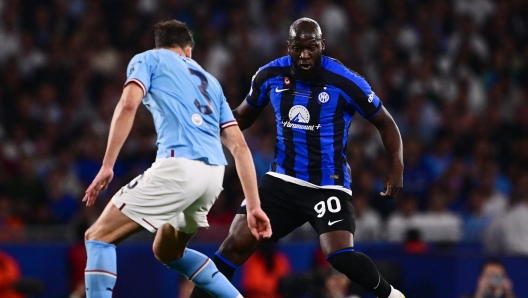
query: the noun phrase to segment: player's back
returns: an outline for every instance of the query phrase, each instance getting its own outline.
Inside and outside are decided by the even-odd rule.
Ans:
[[[142,101],[152,114],[157,134],[157,143],[158,147],[157,158],[161,158],[175,156],[202,160],[208,164],[219,165],[225,165],[226,163],[220,140],[220,127],[236,123],[228,106],[219,83],[215,78],[204,70],[193,60],[166,49],[156,49],[147,51],[137,55],[130,62],[127,73],[127,83],[133,81],[138,83],[143,89],[145,96]]]

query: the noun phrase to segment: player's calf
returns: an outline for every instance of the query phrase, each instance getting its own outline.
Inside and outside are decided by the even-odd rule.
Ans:
[[[220,271],[218,270],[213,261],[204,255],[192,249],[185,249],[183,257],[170,263],[166,264],[166,266],[179,272],[182,274],[196,285],[214,297],[227,298],[239,298],[243,296],[238,291]]]
[[[115,285],[117,276],[116,263],[116,254],[115,245],[109,244],[104,242],[92,240],[87,240],[85,243],[88,257],[85,272],[85,280],[86,294],[87,298],[111,298],[113,289]]]
[[[327,260],[331,263],[334,268],[344,274],[350,279],[371,292],[380,298],[401,298],[405,296],[395,289],[383,278],[370,258],[364,254],[357,252],[355,252],[353,248],[345,248],[332,253],[327,256]]]

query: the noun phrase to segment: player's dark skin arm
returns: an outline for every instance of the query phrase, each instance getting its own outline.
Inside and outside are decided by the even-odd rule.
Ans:
[[[238,123],[240,130],[244,130],[251,126],[262,112],[263,108],[254,108],[247,104],[246,100],[244,100],[234,111],[233,109],[233,114]]]
[[[378,114],[370,119],[368,120],[376,126],[381,136],[382,141],[386,150],[389,154],[390,162],[390,167],[389,172],[384,181],[385,192],[380,194],[383,196],[390,199],[394,199],[396,197],[403,187],[403,171],[404,167],[403,160],[403,147],[400,133],[398,128],[392,117],[386,109],[382,107]]]

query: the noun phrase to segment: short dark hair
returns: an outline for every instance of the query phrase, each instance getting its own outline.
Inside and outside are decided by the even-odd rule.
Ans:
[[[183,49],[188,46],[194,49],[194,40],[191,32],[185,23],[175,20],[171,20],[167,21],[161,21],[155,25],[155,44],[156,48],[169,47],[179,47]]]

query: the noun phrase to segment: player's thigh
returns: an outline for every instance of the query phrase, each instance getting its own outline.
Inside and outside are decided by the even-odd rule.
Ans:
[[[289,234],[295,229],[304,224],[309,219],[303,212],[299,203],[305,198],[297,195],[296,190],[299,186],[275,177],[266,174],[259,185],[259,195],[261,203],[261,207],[268,217],[270,221],[272,232],[271,240],[275,242]],[[247,214],[244,202],[239,209],[237,214]]]
[[[327,256],[330,254],[343,249],[350,248],[354,247],[354,240],[353,235],[351,232],[344,230],[336,230],[320,234],[319,238],[321,249],[324,255]]]
[[[348,194],[339,190],[317,189],[313,194],[310,200],[306,203],[304,211],[310,216],[309,222],[319,235],[322,249],[325,254],[331,253],[336,250],[353,247],[353,234],[355,231],[355,219],[353,213],[353,209],[351,201],[352,197]]]
[[[107,205],[102,213],[95,223],[85,232],[85,240],[96,240],[108,243],[118,244],[131,235],[141,230],[141,226],[125,215],[110,201]]]
[[[188,173],[189,180],[187,188],[191,193],[196,192],[198,195],[188,207],[169,221],[172,226],[179,231],[189,234],[194,233],[200,227],[209,227],[207,219],[207,215],[223,189],[222,187],[224,172],[224,166],[211,166],[199,161],[190,161],[189,165],[191,169]]]
[[[188,174],[193,171],[189,166],[190,162],[199,162],[181,158],[165,158],[156,160],[152,167],[123,187],[113,196],[112,201],[117,208],[125,215],[149,231],[154,233],[165,224],[191,205],[202,193],[204,189],[196,188],[191,185],[194,181]]]
[[[154,254],[159,261],[165,264],[169,263],[182,257],[187,246],[194,233],[189,234],[176,230],[173,226],[167,223],[160,227],[157,232],[153,244],[153,250]]]
[[[221,255],[232,263],[237,266],[241,266],[261,245],[270,240],[268,239],[263,239],[257,240],[250,231],[247,221],[247,215],[243,214],[237,214],[234,219],[231,225],[228,237],[222,243],[218,251]]]

